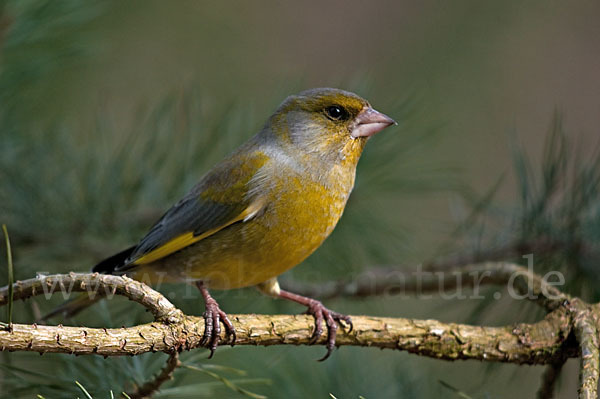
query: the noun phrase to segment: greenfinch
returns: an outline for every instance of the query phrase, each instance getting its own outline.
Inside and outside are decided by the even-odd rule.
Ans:
[[[139,243],[99,263],[93,268],[94,272],[126,275],[132,278],[153,284],[160,282],[193,282],[199,289],[205,301],[205,328],[203,342],[213,353],[219,343],[222,322],[232,345],[235,341],[235,330],[229,319],[209,293],[209,289],[221,290],[255,286],[268,295],[293,301],[306,306],[315,319],[313,343],[323,334],[323,322],[328,328],[327,352],[323,360],[329,356],[335,344],[337,324],[343,322],[352,327],[350,317],[329,310],[321,302],[286,291],[279,287],[277,276],[297,265],[315,251],[331,233],[341,217],[355,181],[356,166],[367,141],[374,134],[395,123],[393,119],[373,109],[367,101],[353,93],[333,88],[316,88],[288,97],[267,121],[261,131],[210,170],[191,191],[164,214]]]

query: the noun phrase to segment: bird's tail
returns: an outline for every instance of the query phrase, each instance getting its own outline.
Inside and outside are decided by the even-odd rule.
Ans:
[[[136,247],[137,246],[132,246],[110,257],[103,260],[93,267],[92,271],[104,274],[112,274],[117,268],[121,268],[125,265],[127,260]]]
[[[65,318],[71,318],[83,310],[97,302],[105,297],[100,290],[92,295],[84,293],[66,301],[50,312],[42,317],[39,321],[44,322],[55,316],[61,315]],[[125,264],[126,260],[133,251],[135,247],[135,245],[110,257],[98,263],[91,271],[104,274],[112,274],[115,269]]]

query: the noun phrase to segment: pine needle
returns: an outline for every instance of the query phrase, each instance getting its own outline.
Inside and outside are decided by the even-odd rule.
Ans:
[[[87,399],[93,399],[93,398],[85,388],[77,381],[75,381],[75,383],[83,393]]]
[[[249,397],[256,399],[266,399],[266,396],[260,395],[239,387],[229,380],[215,373],[200,367],[189,365],[184,365],[185,368],[203,373],[209,376],[222,382],[226,386],[232,390]]]

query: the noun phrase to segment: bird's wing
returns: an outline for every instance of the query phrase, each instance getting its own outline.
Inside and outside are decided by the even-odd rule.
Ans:
[[[201,240],[236,222],[249,220],[263,208],[265,202],[260,195],[249,195],[249,183],[266,161],[266,157],[254,154],[254,157],[246,157],[233,161],[229,160],[217,166],[184,198],[167,211],[140,242],[122,266],[116,268],[115,271],[123,271],[135,266],[154,262]]]

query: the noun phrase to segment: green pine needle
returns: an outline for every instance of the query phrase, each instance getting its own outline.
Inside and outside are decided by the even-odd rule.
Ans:
[[[452,391],[459,397],[463,399],[473,399],[472,397],[463,392],[442,380],[438,380],[438,384],[439,383],[446,388]]]
[[[232,390],[249,397],[256,399],[266,399],[266,396],[265,396],[251,392],[236,385],[231,381],[213,372],[207,370],[201,367],[194,366],[190,365],[185,365],[182,367],[192,370],[200,372],[220,381],[226,386]]]
[[[87,399],[93,399],[93,398],[85,388],[77,381],[75,381],[75,383],[83,393]]]

